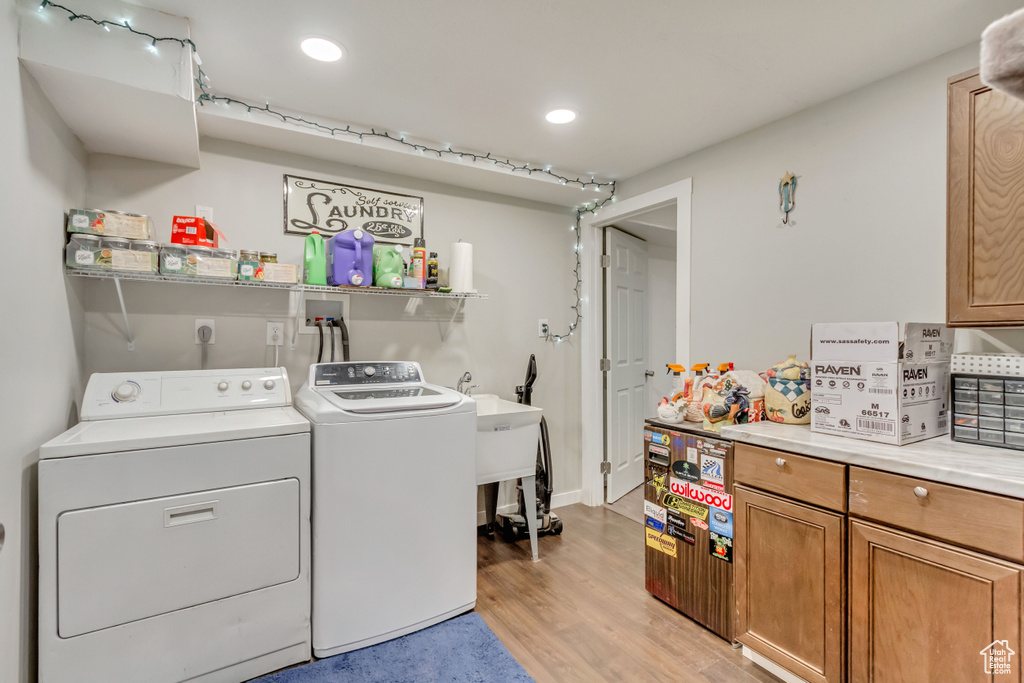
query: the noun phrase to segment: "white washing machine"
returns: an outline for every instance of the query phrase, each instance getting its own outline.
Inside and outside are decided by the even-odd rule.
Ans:
[[[475,460],[476,414],[474,400],[450,389],[425,383],[417,362],[335,362],[311,366],[308,381],[296,395],[296,406],[313,424],[313,576],[312,627],[314,655],[325,657],[371,645],[421,629],[474,608],[476,600],[476,499]]]
[[[93,374],[86,389],[79,424],[41,447],[39,469],[39,672],[40,683],[242,681],[310,658],[310,424],[292,408],[288,378],[283,368],[261,369]]]

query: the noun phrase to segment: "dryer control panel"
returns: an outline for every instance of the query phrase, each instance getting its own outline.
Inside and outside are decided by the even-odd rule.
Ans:
[[[310,367],[309,385],[316,387],[377,385],[381,384],[420,383],[424,382],[419,363],[403,361],[382,361],[378,362],[348,362],[315,364]]]
[[[86,389],[81,412],[81,420],[91,420],[222,411],[270,407],[291,406],[291,394],[287,373],[284,368],[258,368],[164,372],[96,373],[91,376]]]

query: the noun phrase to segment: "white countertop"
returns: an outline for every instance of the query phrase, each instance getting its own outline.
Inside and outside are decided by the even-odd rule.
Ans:
[[[788,425],[771,422],[758,422],[744,425],[727,426],[722,429],[722,437],[735,441],[884,471],[972,489],[1024,499],[1024,451],[954,442],[946,435],[898,447],[879,443],[811,432],[808,425]]]

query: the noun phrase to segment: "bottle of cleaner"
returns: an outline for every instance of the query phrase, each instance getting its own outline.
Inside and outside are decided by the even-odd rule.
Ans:
[[[419,289],[423,289],[425,285],[426,273],[426,259],[425,240],[422,238],[415,238],[410,268],[411,270],[411,276],[415,282],[415,288]]]
[[[378,287],[395,288],[402,288],[404,264],[401,245],[375,245],[373,253],[374,259],[373,276],[373,284]]]
[[[318,231],[314,230],[305,238],[304,253],[304,284],[326,286],[327,282],[326,275],[326,261],[324,247],[324,240]]]
[[[430,252],[427,262],[427,273],[425,285],[426,289],[436,291],[439,285],[438,276],[439,271],[438,266],[437,252]]]

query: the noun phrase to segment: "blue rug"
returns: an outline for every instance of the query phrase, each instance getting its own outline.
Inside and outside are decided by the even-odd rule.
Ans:
[[[393,640],[351,652],[338,655],[256,679],[255,683],[404,683],[452,682],[464,683],[495,682],[533,682],[531,678],[502,644],[478,614],[470,613]]]

